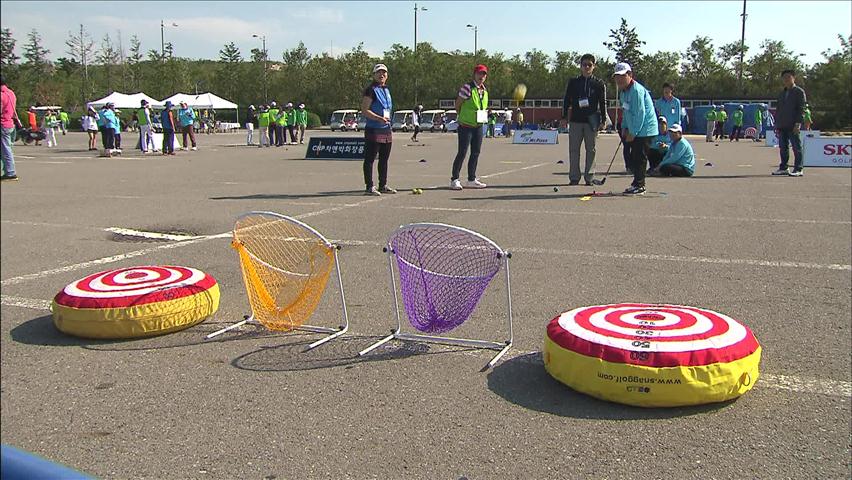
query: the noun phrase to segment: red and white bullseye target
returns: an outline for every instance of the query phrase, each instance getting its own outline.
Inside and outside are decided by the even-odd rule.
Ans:
[[[747,138],[755,138],[757,131],[755,127],[747,127],[744,131],[744,137]]]
[[[548,327],[545,348],[545,365],[554,377],[578,390],[611,400],[645,406],[694,404],[725,400],[744,393],[757,380],[760,346],[751,331],[739,322],[723,314],[700,308],[675,305],[655,305],[626,303],[578,308],[564,313],[553,319]],[[568,366],[555,363],[568,362]]]
[[[93,338],[120,338],[158,334],[185,328],[209,316],[218,308],[219,294],[218,284],[213,277],[197,269],[179,266],[139,266],[100,272],[71,283],[55,296],[53,307],[55,324],[62,331],[75,335]]]

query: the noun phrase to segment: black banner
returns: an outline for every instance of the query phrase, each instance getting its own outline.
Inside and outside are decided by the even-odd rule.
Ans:
[[[365,140],[363,137],[311,137],[307,149],[305,159],[333,159],[356,160],[363,160],[364,156]]]

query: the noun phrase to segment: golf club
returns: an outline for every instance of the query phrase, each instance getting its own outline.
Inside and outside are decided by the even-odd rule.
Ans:
[[[615,159],[620,149],[622,144],[622,140],[620,138],[618,145],[606,172],[601,180],[595,179],[591,180],[593,185],[600,186],[604,185],[610,172]]]

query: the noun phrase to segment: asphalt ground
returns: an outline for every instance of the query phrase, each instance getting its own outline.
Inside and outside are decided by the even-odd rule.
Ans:
[[[396,135],[389,176],[399,195],[364,197],[360,161],[304,160],[305,146],[263,149],[245,147],[242,134],[199,136],[200,150],[169,157],[132,154],[107,160],[86,152],[84,135],[70,132],[55,149],[15,145],[19,182],[2,183],[2,441],[102,478],[196,479],[399,478],[457,479],[534,478],[850,478],[850,380],[852,268],[852,171],[808,168],[803,178],[771,177],[779,151],[751,142],[713,144],[690,136],[699,161],[692,179],[649,179],[646,197],[585,197],[593,188],[567,185],[567,137],[555,146],[512,145],[502,139],[486,139],[478,170],[488,189],[456,191],[446,189],[457,140],[453,134],[422,134],[420,145]],[[672,303],[703,307],[727,314],[750,327],[762,345],[761,377],[753,390],[735,401],[690,408],[642,409],[595,400],[563,386],[545,373],[540,354],[547,322],[561,312],[581,306],[620,302]],[[356,354],[394,326],[383,243],[397,226],[414,222],[446,222],[479,231],[511,252],[515,346],[493,370],[480,372],[494,352],[421,343],[392,342],[366,358]],[[226,235],[238,214],[254,209],[297,216],[343,246],[340,257],[352,332],[309,353],[301,350],[319,335],[270,332],[254,324],[205,342],[204,335],[243,318],[249,309],[237,259]],[[67,336],[54,329],[47,303],[68,283],[100,270],[147,264],[175,264],[201,268],[220,281],[221,308],[210,320],[178,333],[136,341],[90,341]],[[505,339],[505,286],[498,276],[469,321],[456,333],[500,341]],[[340,323],[340,302],[332,282],[311,323],[333,326]],[[110,227],[198,236],[196,240],[164,241],[107,232]],[[605,170],[618,142],[614,136],[603,135],[598,142],[598,172]],[[602,192],[619,192],[629,185],[620,156]]]

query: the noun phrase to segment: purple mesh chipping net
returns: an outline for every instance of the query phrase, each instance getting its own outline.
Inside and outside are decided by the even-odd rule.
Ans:
[[[474,310],[486,288],[501,267],[501,251],[490,241],[472,232],[446,225],[412,225],[400,229],[388,241],[397,259],[403,304],[411,325],[420,332],[437,333],[450,331],[465,322]]]

